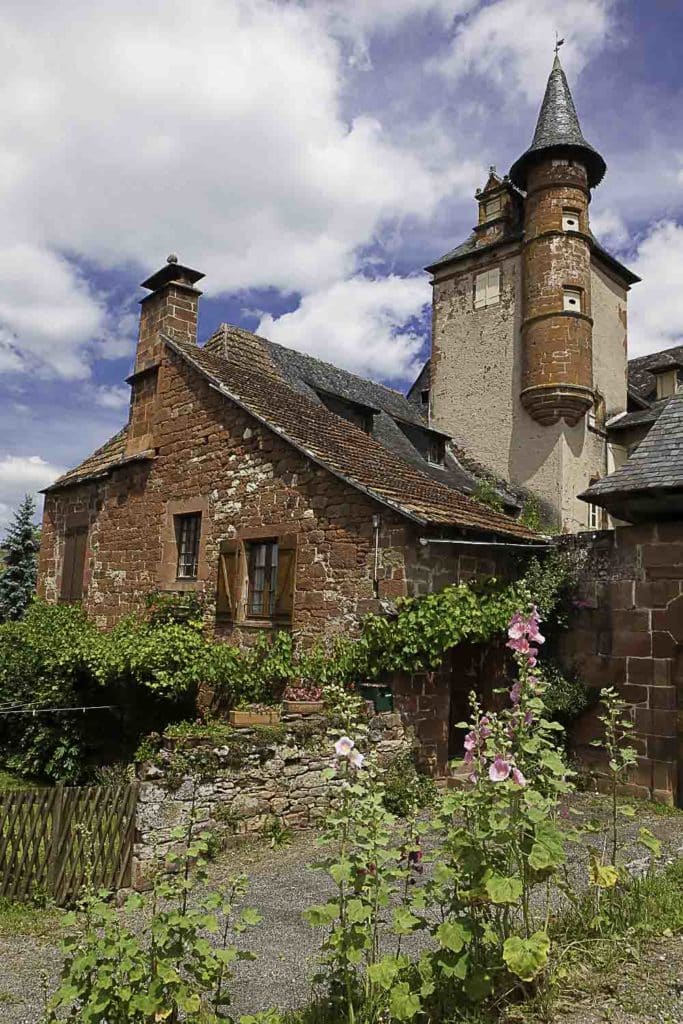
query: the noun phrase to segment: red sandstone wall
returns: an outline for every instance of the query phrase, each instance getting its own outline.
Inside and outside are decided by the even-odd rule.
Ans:
[[[630,789],[638,795],[650,796],[668,803],[682,802],[679,769],[683,754],[683,521],[618,528],[610,534],[601,534],[592,547],[592,556],[582,594],[587,606],[578,609],[564,642],[563,658],[567,665],[574,665],[588,684],[597,687],[616,686],[631,705],[636,729],[633,744],[638,750],[638,763]],[[600,731],[594,713],[588,713],[578,724],[573,738],[576,751],[584,760],[596,762],[596,751],[588,744]]]

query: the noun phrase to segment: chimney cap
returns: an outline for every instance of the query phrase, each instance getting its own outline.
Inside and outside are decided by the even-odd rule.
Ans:
[[[141,287],[154,291],[172,282],[176,282],[191,286],[205,277],[203,273],[178,263],[178,256],[170,253],[164,266],[141,283]]]

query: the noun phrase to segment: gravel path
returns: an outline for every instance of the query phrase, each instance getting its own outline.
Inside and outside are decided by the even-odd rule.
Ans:
[[[310,993],[309,982],[321,935],[302,920],[301,913],[305,906],[326,900],[330,888],[324,875],[305,868],[318,855],[314,834],[298,834],[290,846],[272,851],[263,841],[237,843],[210,866],[210,882],[219,883],[240,872],[248,873],[251,881],[247,904],[257,907],[265,919],[260,927],[248,931],[247,945],[259,958],[239,965],[234,1012],[238,1014],[274,1006],[293,1007],[306,1001]],[[41,972],[45,974],[49,989],[53,991],[61,962],[58,919],[46,916],[41,934],[0,934],[0,1023],[5,1024],[39,1024],[42,1012]],[[683,857],[683,814],[661,815],[640,804],[635,820],[622,819],[621,834],[627,845],[627,859],[643,856],[632,843],[639,828],[644,825],[663,841],[666,857]],[[585,818],[606,816],[605,798],[578,794],[571,804]],[[570,843],[569,855],[576,864],[576,876],[583,874],[577,863],[585,863],[585,853]],[[652,1017],[635,1015],[623,1019],[630,1024],[645,1024]],[[560,1020],[581,1022],[606,1019],[571,1015]],[[592,837],[590,842],[601,845],[601,837]]]

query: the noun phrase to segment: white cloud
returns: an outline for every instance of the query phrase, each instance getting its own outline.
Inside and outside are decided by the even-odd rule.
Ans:
[[[626,224],[619,212],[613,206],[590,214],[590,226],[593,233],[602,244],[619,252],[629,241],[629,232]]]
[[[614,0],[496,0],[479,8],[461,24],[455,35],[447,57],[433,63],[446,76],[457,79],[472,73],[486,76],[512,96],[517,96],[520,89],[531,104],[538,104],[544,90],[552,60],[551,44],[556,30],[564,37],[566,44],[562,51],[563,66],[573,80],[604,43],[611,26],[610,14]]]
[[[629,354],[631,358],[653,352],[683,343],[683,291],[681,287],[681,268],[683,264],[683,225],[667,219],[654,225],[640,243],[630,266],[643,280],[629,293]]]
[[[95,266],[155,269],[170,250],[207,273],[206,290],[212,293],[264,286],[290,291],[314,292],[358,271],[357,252],[380,234],[385,223],[397,217],[429,217],[445,194],[471,180],[455,161],[391,139],[377,118],[360,115],[347,122],[342,111],[345,75],[343,48],[318,8],[269,0],[202,0],[200,11],[179,0],[166,0],[161,19],[137,0],[106,4],[69,0],[62,4],[32,3],[34,17],[27,18],[25,0],[7,0],[0,14],[0,37],[3,41],[0,195],[0,267],[12,273],[13,286],[0,304],[0,370],[18,370],[31,361],[53,375],[86,377],[93,359],[114,356],[130,349],[130,332],[108,322],[103,297],[86,284],[71,256]],[[368,30],[381,20],[378,7],[371,17],[358,1],[352,21]],[[420,7],[416,0],[401,0],[399,18]],[[433,7],[446,13],[446,0],[434,0]]]
[[[106,409],[121,410],[128,408],[130,400],[130,390],[127,386],[107,385],[100,385],[95,392],[95,400],[97,404]]]
[[[420,353],[423,339],[419,331],[404,328],[410,318],[419,318],[430,301],[430,286],[424,277],[392,277],[373,279],[356,276],[304,297],[298,309],[277,318],[264,314],[258,327],[258,332],[276,342],[314,355],[362,375],[377,379],[412,380],[421,366]]]
[[[42,504],[42,500],[37,492],[55,480],[64,470],[58,466],[52,465],[38,455],[26,456],[6,455],[0,458],[0,530],[7,526],[20,502],[27,493],[35,496],[39,509]]]

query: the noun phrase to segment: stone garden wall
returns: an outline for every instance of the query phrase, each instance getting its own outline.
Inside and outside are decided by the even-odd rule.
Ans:
[[[323,716],[285,716],[280,726],[234,730],[224,744],[191,738],[167,743],[153,761],[140,766],[141,783],[137,814],[133,872],[133,886],[146,888],[154,861],[162,858],[174,846],[173,830],[188,824],[194,811],[197,832],[207,830],[217,835],[262,833],[272,821],[297,830],[313,827],[326,814],[335,782],[324,781],[321,774],[333,761],[332,741],[327,734],[329,720]],[[404,728],[399,713],[381,713],[370,717],[368,746],[376,752],[381,763],[388,764],[399,754],[412,750],[412,730]]]

